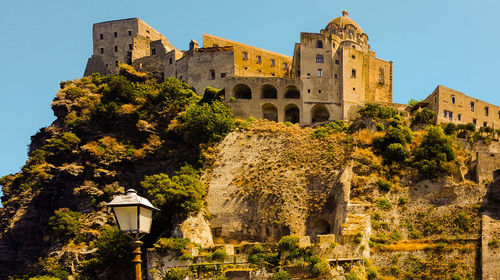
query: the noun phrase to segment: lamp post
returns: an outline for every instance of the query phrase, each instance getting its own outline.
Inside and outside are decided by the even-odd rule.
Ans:
[[[116,196],[107,206],[111,208],[117,222],[120,231],[125,233],[130,236],[133,241],[134,248],[133,253],[134,257],[132,261],[135,265],[136,280],[142,280],[141,263],[141,247],[142,243],[140,240],[144,235],[149,233],[151,228],[153,211],[159,211],[159,209],[154,207],[147,199],[137,195],[136,191],[130,188],[125,195]]]

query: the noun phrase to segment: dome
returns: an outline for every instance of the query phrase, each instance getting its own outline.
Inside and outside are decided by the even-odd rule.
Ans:
[[[364,33],[360,26],[353,20],[352,19],[348,17],[348,13],[345,9],[343,12],[342,10],[342,16],[340,17],[338,17],[330,21],[327,25],[325,29],[329,30],[331,25],[333,24],[337,26],[341,29],[343,29],[348,25],[352,25],[357,29],[359,33]]]

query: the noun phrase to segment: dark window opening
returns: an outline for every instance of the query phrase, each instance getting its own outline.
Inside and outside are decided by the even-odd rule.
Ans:
[[[271,67],[275,67],[275,60],[273,59],[271,59]]]
[[[118,46],[114,46],[114,51],[117,52],[118,52]]]
[[[151,55],[156,55],[156,50],[157,49],[153,48],[151,50]]]
[[[477,125],[477,119],[473,119],[473,124],[476,125]]]
[[[462,116],[463,115],[459,114],[458,113],[457,118],[460,122],[462,120]]]
[[[116,32],[114,32],[114,37],[117,38],[118,37],[118,33]]]
[[[248,53],[247,52],[243,52],[243,60],[248,60]]]
[[[485,116],[489,116],[489,107],[485,107]]]
[[[323,48],[323,42],[320,40],[319,39],[316,43],[316,48]]]
[[[227,74],[228,73],[222,73],[220,74],[221,78],[225,78]]]
[[[337,58],[335,61],[336,66],[337,65],[339,65],[339,60]]]
[[[288,105],[285,109],[285,122],[298,123],[300,122],[300,112],[298,107],[292,104],[290,105]]]
[[[128,31],[128,35],[131,36],[132,36],[132,31]]]
[[[335,44],[334,42],[332,45],[332,46],[334,49],[336,45]]]
[[[237,84],[233,89],[233,93],[234,97],[242,99],[252,99],[252,93],[250,87],[244,84]]]
[[[271,104],[264,104],[262,107],[263,120],[264,119],[276,122],[278,121],[278,111],[275,105]]]
[[[454,104],[455,104],[455,97],[453,94],[451,97],[451,103]]]
[[[257,56],[257,63],[262,63],[262,57],[261,56]]]
[[[355,59],[356,58],[355,55],[352,55],[352,59]]]
[[[99,34],[100,40],[103,40],[104,39],[104,35],[103,34]]]
[[[323,105],[318,104],[314,106],[311,111],[312,117],[312,123],[328,121],[330,117],[330,115],[328,109]]]
[[[213,80],[215,79],[216,75],[216,74],[214,69],[211,69],[209,70],[210,74],[210,79]]]
[[[120,62],[116,61],[115,60],[115,65],[118,66],[118,63]]]
[[[129,50],[132,50],[133,49],[133,45],[131,44],[129,44]]]
[[[171,56],[169,59],[169,64],[172,64],[173,63],[173,59]]]
[[[337,79],[338,77],[338,75],[336,74],[334,74],[334,78]]]
[[[100,53],[103,54],[104,54],[104,48],[100,48]]]
[[[319,54],[316,56],[316,63],[324,63],[324,59],[323,55]]]
[[[307,90],[309,94],[311,91],[310,89]]]
[[[287,71],[288,67],[288,63],[284,63],[284,69],[286,69]]]
[[[470,110],[473,111],[475,110],[475,103],[474,102],[470,102]]]
[[[264,98],[277,99],[277,90],[274,86],[267,84],[266,84],[261,87],[261,98]]]
[[[352,77],[355,78],[356,76],[356,70],[354,69],[352,69]]]
[[[318,93],[321,94],[321,90],[318,90]]]
[[[298,88],[296,86],[290,85],[285,88],[285,91],[284,98],[296,99],[300,99],[300,92]]]
[[[487,127],[488,123],[487,122],[483,122],[483,127]]]
[[[307,76],[310,76],[310,73],[307,73]]]
[[[355,91],[355,88],[353,88],[353,91]]]

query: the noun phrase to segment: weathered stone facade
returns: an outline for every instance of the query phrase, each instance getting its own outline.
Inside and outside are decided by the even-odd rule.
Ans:
[[[415,110],[424,107],[434,111],[437,115],[436,123],[453,123],[458,124],[473,123],[479,127],[484,127],[488,126],[496,129],[500,127],[500,107],[466,95],[463,93],[446,87],[439,84],[434,91],[423,101],[414,108]]]
[[[94,52],[87,65],[85,75],[97,72],[105,74],[118,72],[117,63],[129,63],[139,70],[152,72],[161,79],[168,77],[175,77],[185,81],[194,87],[200,95],[207,86],[226,89],[226,104],[232,108],[238,117],[247,117],[251,116],[278,121],[286,121],[307,125],[317,122],[339,119],[351,119],[356,113],[359,106],[367,102],[384,103],[392,103],[392,62],[382,60],[375,57],[368,44],[368,37],[358,25],[344,11],[342,16],[334,19],[319,33],[301,33],[300,43],[296,43],[293,57],[280,54],[207,34],[203,34],[203,45],[201,49],[196,41],[191,41],[189,51],[180,51],[174,48],[165,37],[137,18],[105,22],[94,24],[93,32]]]

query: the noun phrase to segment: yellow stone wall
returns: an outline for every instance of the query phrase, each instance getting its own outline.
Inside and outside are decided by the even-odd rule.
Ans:
[[[240,43],[204,33],[203,36],[203,48],[212,47],[217,47],[232,46],[234,50],[234,59],[235,77],[282,77],[287,76],[292,65],[292,57],[255,47]],[[261,60],[259,63],[257,57],[261,56]],[[248,55],[246,60],[244,56],[245,52]],[[272,60],[275,60],[275,66],[272,65]],[[287,70],[285,66],[285,62],[288,66]]]

